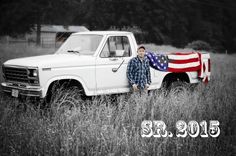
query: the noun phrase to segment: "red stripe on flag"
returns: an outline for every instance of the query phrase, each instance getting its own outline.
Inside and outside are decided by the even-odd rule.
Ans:
[[[174,52],[169,54],[173,55],[187,55],[196,54],[193,52]]]
[[[168,61],[175,64],[181,64],[188,63],[199,62],[199,59],[197,58],[192,58],[192,59],[179,60],[175,60],[171,59]]]
[[[168,67],[168,71],[171,72],[187,72],[196,71],[201,69],[201,66],[197,66],[195,67],[181,68],[177,69],[179,68],[172,68]]]

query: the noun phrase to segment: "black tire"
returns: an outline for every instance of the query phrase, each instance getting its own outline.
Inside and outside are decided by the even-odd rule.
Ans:
[[[169,91],[175,92],[179,92],[188,90],[189,88],[189,87],[188,83],[181,81],[176,81],[172,83],[169,87]]]
[[[70,88],[61,89],[57,90],[56,94],[55,94],[51,97],[50,106],[51,109],[54,115],[57,115],[66,117],[70,117],[81,105],[83,101],[81,98],[81,90],[77,87],[68,87]]]
[[[168,88],[168,96],[173,99],[177,102],[178,102],[185,98],[191,91],[191,89],[190,84],[182,81],[176,81],[172,83]]]
[[[56,82],[50,86],[47,94],[42,104],[42,106],[41,108],[49,112],[52,112],[49,114],[54,115],[61,115],[66,117],[71,116],[71,115],[79,106],[77,105],[81,104],[81,97],[85,96],[84,95],[84,93],[83,89],[79,89],[82,87],[74,86],[71,83],[67,82],[61,83],[63,82]]]

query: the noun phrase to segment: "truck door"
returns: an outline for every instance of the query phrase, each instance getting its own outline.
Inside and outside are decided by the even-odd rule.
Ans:
[[[99,55],[96,60],[96,82],[97,94],[103,94],[120,93],[127,92],[129,91],[129,87],[128,80],[126,74],[127,66],[128,62],[131,58],[132,55],[131,48],[129,40],[127,36],[111,36],[109,37],[108,37],[106,42]]]

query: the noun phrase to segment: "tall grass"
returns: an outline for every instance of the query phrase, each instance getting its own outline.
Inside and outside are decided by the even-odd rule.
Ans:
[[[53,100],[51,112],[36,108],[30,101],[22,102],[0,93],[0,151],[1,155],[181,155],[235,155],[236,145],[236,117],[235,113],[236,109],[235,103],[236,99],[235,95],[236,89],[236,55],[228,55],[212,54],[212,79],[208,85],[200,84],[196,87],[194,91],[183,92],[180,99],[176,100],[174,95],[170,94],[167,97],[163,89],[152,92],[151,95],[143,95],[129,94],[117,95],[115,99],[110,96],[101,96],[95,97],[91,100],[82,100],[78,97],[76,91],[71,91],[69,95],[64,91],[59,92],[56,98],[65,100],[74,99],[73,103],[76,107],[65,115],[58,112],[58,106],[62,100]],[[219,137],[215,138],[210,137],[206,138],[192,138],[188,136],[185,138],[177,138],[175,135],[171,138],[153,138],[141,138],[141,124],[143,120],[163,120],[167,126],[167,130],[175,133],[175,123],[179,120],[183,120],[187,122],[194,120],[198,122],[205,120],[209,123],[210,120],[218,120],[220,124],[221,133]],[[27,104],[26,109],[18,108],[19,104]],[[156,46],[157,49],[161,47]]]

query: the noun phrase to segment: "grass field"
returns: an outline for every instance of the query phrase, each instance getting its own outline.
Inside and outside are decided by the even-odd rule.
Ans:
[[[22,102],[4,95],[1,91],[0,96],[0,155],[104,155],[108,155],[112,156],[119,155],[177,155],[181,156],[186,155],[205,155],[209,156],[222,155],[236,155],[236,60],[236,55],[211,54],[212,70],[212,75],[211,80],[208,85],[201,84],[196,87],[194,91],[190,91],[182,93],[182,97],[178,102],[171,93],[167,98],[161,90],[153,92],[150,96],[118,95],[115,104],[109,96],[101,96],[97,97],[92,100],[83,101],[79,99],[73,103],[78,106],[69,116],[60,115],[54,107],[51,112],[44,111],[37,109],[29,102],[24,102],[27,106],[26,110],[17,107]],[[141,138],[141,124],[143,120],[163,120],[167,126],[167,130],[175,132],[175,123],[179,120],[183,120],[187,122],[194,120],[198,122],[206,120],[208,124],[210,120],[219,120],[221,133],[218,138],[202,138],[199,136],[195,138],[188,136],[185,138],[179,138],[174,135],[172,138],[153,138]],[[0,45],[0,52],[1,64],[8,59],[19,57],[52,53],[54,49],[46,49],[17,45]],[[164,46],[146,45],[149,50],[172,51],[180,50],[169,46]],[[71,92],[71,96],[76,96],[76,93]],[[63,92],[61,96],[66,96]],[[1,74],[1,82],[3,79]]]

